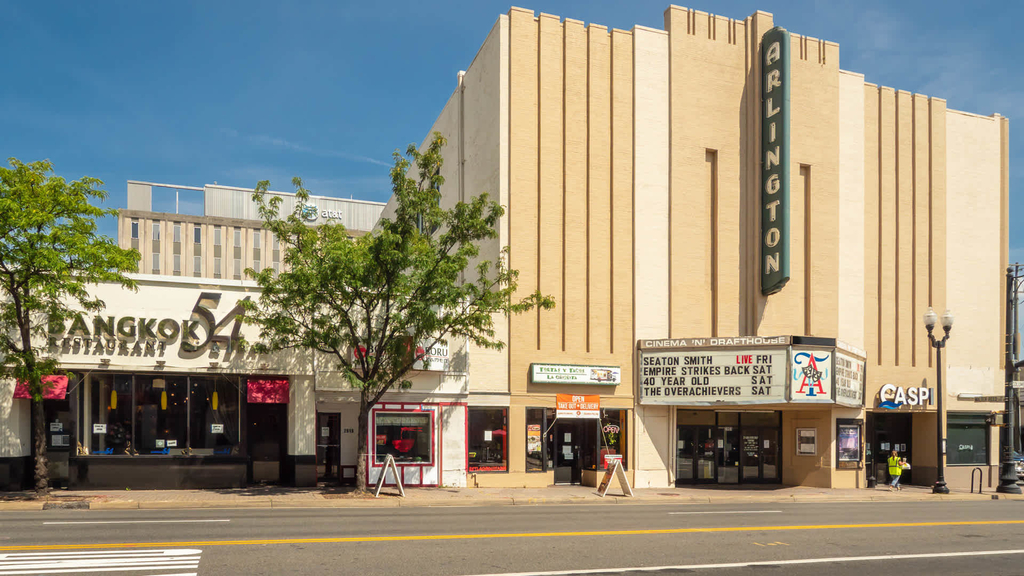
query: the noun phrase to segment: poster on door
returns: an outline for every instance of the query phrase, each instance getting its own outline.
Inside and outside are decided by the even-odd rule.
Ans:
[[[600,419],[600,395],[586,395],[556,394],[556,418]]]

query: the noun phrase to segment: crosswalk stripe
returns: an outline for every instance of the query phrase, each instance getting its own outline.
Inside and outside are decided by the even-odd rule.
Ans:
[[[91,550],[45,553],[36,552],[18,553],[0,553],[0,576],[49,574],[58,573],[88,573],[137,571],[159,576],[195,576],[196,572],[180,572],[184,570],[197,570],[199,566],[201,550],[195,549],[144,549],[140,550]]]

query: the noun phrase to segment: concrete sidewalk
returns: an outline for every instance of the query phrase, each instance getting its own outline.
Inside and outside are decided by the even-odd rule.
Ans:
[[[99,510],[132,509],[260,508],[486,506],[558,504],[712,504],[838,502],[979,501],[995,499],[1024,499],[1020,496],[955,492],[948,495],[933,495],[929,487],[907,486],[901,492],[888,492],[884,486],[877,489],[829,489],[783,486],[719,486],[649,489],[635,489],[633,498],[624,497],[618,487],[613,485],[604,498],[598,496],[595,488],[576,486],[531,488],[406,488],[406,498],[399,497],[395,488],[385,488],[379,498],[356,494],[349,488],[323,487],[302,489],[279,487],[251,487],[246,489],[97,491],[55,490],[46,499],[36,499],[33,492],[0,493],[0,510],[83,509]]]

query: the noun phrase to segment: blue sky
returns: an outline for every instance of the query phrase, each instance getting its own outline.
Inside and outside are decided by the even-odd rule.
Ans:
[[[275,190],[290,190],[290,177],[300,175],[315,194],[385,201],[389,195],[388,168],[392,151],[422,139],[455,86],[457,72],[467,67],[498,15],[507,11],[509,4],[479,0],[460,2],[142,2],[0,1],[0,54],[5,55],[0,93],[0,156],[29,160],[50,158],[64,177],[95,176],[105,181],[112,207],[124,207],[126,179],[200,186],[211,183],[248,187],[265,178]],[[839,42],[842,68],[865,74],[867,81],[947,99],[949,107],[985,115],[998,112],[1011,118],[1011,222],[1020,221],[1024,208],[1024,79],[1015,60],[1024,54],[1024,39],[1017,29],[1024,13],[1024,2],[862,1],[759,1],[713,2],[702,0],[686,6],[740,19],[759,9],[774,13],[776,23],[794,32]],[[662,28],[666,2],[607,0],[523,2],[519,6],[627,30],[636,24]],[[1011,258],[1024,259],[1024,228],[1011,225]],[[101,231],[114,234],[113,223],[105,222]]]

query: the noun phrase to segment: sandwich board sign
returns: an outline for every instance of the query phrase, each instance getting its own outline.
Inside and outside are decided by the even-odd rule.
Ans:
[[[623,469],[621,460],[616,459],[610,462],[605,474],[602,479],[598,488],[598,496],[603,498],[606,494],[613,476],[618,478],[620,486],[624,496],[633,497],[634,495]]]
[[[374,493],[375,498],[379,496],[381,490],[385,482],[386,477],[389,470],[393,472],[395,482],[401,496],[405,496],[400,474],[395,462],[392,454],[387,454],[382,470],[375,486]]]

